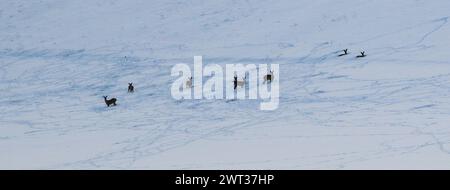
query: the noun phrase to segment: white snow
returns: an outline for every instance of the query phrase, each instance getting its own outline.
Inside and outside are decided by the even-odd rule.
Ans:
[[[450,169],[450,2],[446,0],[251,0],[243,1],[221,0],[217,1],[197,0],[86,0],[70,1],[48,0],[33,1],[19,0],[2,0],[0,6],[0,169]],[[192,64],[195,55],[203,55],[203,64],[280,64],[280,106],[275,112],[258,110],[260,101],[192,100],[177,101],[171,97],[170,87],[175,78],[170,76],[171,67],[178,63]],[[118,106],[106,108],[102,95],[118,98]],[[352,54],[338,58],[339,51],[347,47]],[[135,94],[127,94],[128,82],[134,82]],[[364,50],[368,56],[360,60],[354,57]]]

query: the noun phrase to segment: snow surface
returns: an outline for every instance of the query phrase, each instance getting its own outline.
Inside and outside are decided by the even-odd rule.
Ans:
[[[450,0],[262,0],[213,0],[83,0],[71,1],[49,0],[0,0],[0,169],[450,169]],[[177,101],[170,96],[170,87],[175,78],[170,76],[171,67],[178,63],[192,64],[195,55],[203,55],[203,64],[251,63],[256,64],[280,64],[280,107],[275,111],[262,111],[258,109],[260,101],[193,100]],[[118,106],[106,108],[102,95],[118,98]],[[349,48],[351,55],[337,58],[338,50]],[[135,94],[127,94],[127,82],[135,83]],[[354,57],[363,49],[369,55],[361,60]]]

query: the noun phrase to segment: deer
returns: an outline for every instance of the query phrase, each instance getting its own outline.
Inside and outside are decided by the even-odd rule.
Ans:
[[[128,92],[131,93],[135,92],[134,91],[134,88],[133,83],[127,83],[129,84],[128,88]]]
[[[242,80],[243,81],[239,81],[238,79],[237,84],[237,86],[240,87],[244,87],[246,80],[245,82],[246,78],[247,77],[243,77]]]
[[[116,103],[117,99],[115,98],[113,98],[109,100],[108,101],[107,96],[103,96],[104,98],[105,104],[106,102],[107,107],[110,107],[110,105],[116,106]]]
[[[366,51],[362,51],[361,53],[360,51],[361,55],[358,55],[357,58],[361,58],[366,57],[365,52]]]
[[[186,88],[191,88],[192,86],[192,81],[193,77],[189,77],[187,81],[186,82]]]
[[[273,75],[273,71],[271,69],[270,73],[264,76],[264,82],[262,83],[265,83],[269,81],[272,82],[273,78],[274,79]]]
[[[348,55],[348,49],[343,49],[345,50],[341,50],[345,53],[339,55],[339,57],[343,56]]]
[[[246,77],[244,77],[243,76],[242,81],[239,81],[237,78],[237,76],[234,76],[234,82],[233,80],[234,84],[234,89],[238,88],[236,87],[242,87],[240,88],[244,87],[245,83]]]

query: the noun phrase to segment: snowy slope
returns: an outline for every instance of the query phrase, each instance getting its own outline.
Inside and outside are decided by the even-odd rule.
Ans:
[[[0,6],[0,169],[450,169],[450,24],[450,0],[282,0],[213,1],[151,0],[89,0],[69,1],[47,0],[36,1],[16,0],[2,0]],[[171,67],[178,63],[192,64],[195,55],[202,55],[204,64],[251,63],[280,63],[280,107],[274,111],[262,111],[258,109],[259,101],[194,100],[176,101],[170,96],[170,87],[175,78],[170,76]],[[103,94],[118,98],[118,107],[106,108],[102,98]],[[135,84],[136,91],[133,95],[126,92],[128,81]],[[338,57],[338,51],[348,47],[352,53],[348,56]],[[365,50],[369,56],[363,59],[354,59],[358,52]]]

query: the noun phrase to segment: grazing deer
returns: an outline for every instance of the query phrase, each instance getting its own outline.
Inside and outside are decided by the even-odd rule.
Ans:
[[[264,80],[263,84],[269,81],[272,82],[273,78],[274,79],[273,75],[273,71],[271,69],[270,73],[264,76]]]
[[[186,88],[191,88],[192,86],[192,81],[193,77],[189,77],[187,81],[186,82]]]
[[[364,50],[362,53],[361,51],[361,55],[358,55],[357,58],[361,58],[366,57],[365,52]]]
[[[346,55],[348,55],[348,49],[344,49],[344,51],[343,49],[344,53],[339,55],[339,57]]]
[[[234,89],[238,88],[236,87],[242,87],[240,88],[244,87],[246,78],[245,76],[242,81],[239,81],[237,78],[237,76],[234,76],[234,82],[233,80],[234,84]]]
[[[107,100],[107,96],[103,96],[104,98],[104,100],[107,106],[110,107],[111,103],[113,106],[116,106],[116,103],[117,99],[115,98],[113,98],[109,100]]]
[[[128,92],[131,93],[135,92],[134,91],[134,88],[133,83],[127,83],[129,84],[128,88]]]

